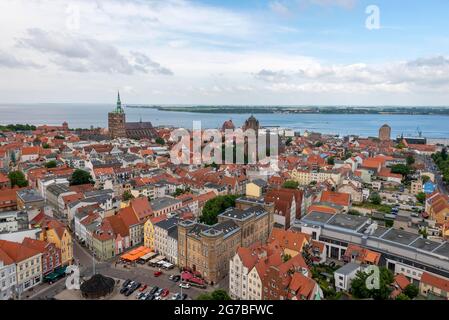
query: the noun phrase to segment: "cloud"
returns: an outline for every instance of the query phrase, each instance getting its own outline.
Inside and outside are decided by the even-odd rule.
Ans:
[[[41,68],[43,67],[31,61],[27,60],[19,59],[15,56],[13,55],[0,50],[0,67],[13,68]]]
[[[323,7],[341,7],[347,9],[351,9],[355,7],[358,1],[359,0],[300,0],[300,2],[312,5],[317,5]]]
[[[132,52],[130,53],[134,56],[135,62],[134,67],[146,73],[150,71],[156,74],[169,75],[173,75],[173,72],[169,69],[160,65],[159,63],[155,62],[149,58],[149,57],[144,54],[140,52]]]
[[[132,74],[136,72],[147,73],[151,72],[155,74],[168,75],[173,75],[172,71],[156,62],[141,52],[131,52],[130,58],[123,54],[113,45],[91,38],[76,36],[69,33],[49,32],[37,28],[27,29],[27,36],[19,39],[17,45],[22,48],[30,48],[50,56],[49,61],[68,71],[81,72],[100,72],[109,73]]]
[[[449,89],[449,59],[442,56],[422,58],[410,61],[393,63],[382,65],[370,65],[361,63],[344,65],[327,65],[316,62],[309,62],[290,70],[277,70],[263,69],[253,75],[256,79],[271,83],[265,88],[278,92],[284,91],[319,92],[373,92],[377,90],[387,92],[426,91],[431,91]]]
[[[269,3],[269,8],[274,12],[282,16],[288,16],[291,14],[289,8],[285,5],[282,3],[278,1],[273,1]]]

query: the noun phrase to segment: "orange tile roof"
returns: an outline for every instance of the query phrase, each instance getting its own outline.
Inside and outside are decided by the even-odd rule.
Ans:
[[[304,245],[310,241],[310,235],[299,232],[277,228],[273,228],[271,234],[269,238],[269,242],[277,241],[280,247],[285,249],[286,248],[298,252],[302,251]]]
[[[395,277],[395,281],[394,279],[395,284],[397,284],[400,289],[403,290],[409,285],[410,285],[410,282],[405,275],[401,274],[397,274]]]
[[[21,151],[21,154],[24,155],[29,155],[40,154],[40,147],[38,146],[34,146],[32,147],[23,147]]]
[[[449,292],[449,280],[444,278],[439,277],[426,272],[424,272],[421,277],[420,282],[431,286],[437,288],[446,292]]]
[[[10,265],[14,263],[14,260],[10,257],[9,256],[4,250],[0,248],[0,261],[3,261],[4,265]]]
[[[349,206],[350,202],[350,194],[346,193],[337,192],[329,191],[323,191],[321,197],[321,202],[328,202],[343,206]]]
[[[32,257],[39,254],[40,253],[38,250],[30,248],[19,243],[4,240],[0,240],[0,249],[2,249],[13,261],[17,263]]]

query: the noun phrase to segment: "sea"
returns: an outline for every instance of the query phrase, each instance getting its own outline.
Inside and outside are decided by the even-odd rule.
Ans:
[[[377,136],[379,128],[386,123],[392,128],[392,138],[400,135],[409,136],[416,136],[420,133],[431,141],[442,142],[449,141],[449,116],[423,115],[387,115],[381,114],[377,115],[335,114],[276,114],[254,114],[261,126],[276,126],[292,129],[301,133],[307,130],[329,134],[344,135]],[[116,107],[112,104],[63,104],[47,103],[45,104],[0,104],[0,124],[28,124],[39,125],[43,124],[59,125],[66,120],[71,128],[107,127],[107,113]],[[237,114],[197,113],[166,111],[162,111],[152,108],[125,108],[127,121],[151,121],[154,126],[171,126],[191,129],[194,121],[201,121],[202,128],[220,128],[224,121],[232,119],[236,126],[241,126],[250,114]]]

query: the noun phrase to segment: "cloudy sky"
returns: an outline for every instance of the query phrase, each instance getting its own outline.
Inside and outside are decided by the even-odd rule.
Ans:
[[[197,104],[384,105],[449,105],[449,0],[379,0],[375,1],[349,0],[149,0],[0,0],[0,103],[65,102],[87,102],[110,103],[114,101],[116,89],[120,89],[124,103],[169,104]],[[379,9],[379,24],[377,29],[376,11],[372,4]]]

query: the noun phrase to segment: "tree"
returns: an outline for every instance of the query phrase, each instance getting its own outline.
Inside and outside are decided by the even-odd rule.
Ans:
[[[327,159],[327,164],[330,165],[335,165],[335,157],[332,156]]]
[[[134,197],[130,191],[126,191],[123,193],[122,200],[126,202],[127,201],[132,200],[130,199],[134,199]]]
[[[287,262],[288,261],[292,258],[290,254],[285,254],[282,256],[283,262]]]
[[[71,186],[76,185],[89,184],[93,184],[93,180],[89,172],[80,169],[76,169],[73,173],[69,180]]]
[[[423,184],[428,183],[426,182],[430,181],[430,177],[426,175],[422,175],[421,177]]]
[[[24,187],[28,186],[28,182],[23,172],[19,171],[13,171],[9,173],[8,177],[10,181],[11,187],[17,186],[21,188]]]
[[[213,291],[211,294],[212,299],[215,300],[222,300],[220,301],[227,300],[231,300],[230,296],[228,294],[225,290],[221,289],[220,289]]]
[[[407,156],[406,161],[407,165],[410,166],[414,164],[415,163],[415,159],[412,155],[408,155],[410,156]]]
[[[421,203],[423,204],[425,202],[426,198],[426,194],[423,192],[421,192],[416,195],[416,199]]]
[[[403,294],[407,296],[408,298],[413,299],[418,296],[419,292],[419,288],[416,286],[412,284],[409,284],[405,289],[404,287]]]
[[[202,213],[200,217],[200,222],[204,223],[208,225],[215,225],[218,221],[217,216],[225,210],[230,207],[235,206],[235,201],[238,196],[234,195],[226,195],[224,196],[218,196],[212,199],[208,200],[204,206]]]
[[[284,188],[293,189],[297,189],[299,187],[299,183],[293,180],[287,180],[287,181],[283,183],[282,187]]]
[[[231,300],[230,296],[228,294],[225,290],[221,289],[218,289],[210,293],[203,293],[199,295],[196,299],[197,300],[217,300],[222,301],[227,300]]]
[[[53,168],[57,167],[57,162],[54,160],[52,160],[48,162],[45,164],[46,169],[47,168]]]
[[[382,201],[382,199],[378,193],[377,192],[373,192],[370,197],[370,200],[372,204],[376,205],[380,205]]]
[[[411,300],[410,297],[409,297],[403,293],[400,293],[396,298],[396,300]]]
[[[160,145],[165,145],[165,140],[163,138],[159,137],[158,136],[155,140],[156,143]]]
[[[441,157],[445,162],[448,158],[447,148],[446,147],[442,149],[441,153]]]
[[[285,146],[290,146],[292,142],[293,138],[292,140],[292,137],[288,137],[285,144],[287,145]]]
[[[410,174],[411,170],[409,166],[407,165],[401,164],[397,164],[391,167],[391,172],[393,173],[400,174],[404,176],[406,176]]]
[[[392,290],[391,285],[394,280],[394,276],[392,272],[388,269],[384,267],[380,267],[379,270],[378,289],[368,289],[367,286],[368,281],[368,277],[373,276],[365,272],[359,271],[356,276],[353,280],[351,284],[352,293],[356,298],[365,299],[371,298],[377,300],[388,300],[390,296]]]
[[[317,142],[316,142],[314,146],[316,147],[320,147],[323,146],[323,142],[319,141]]]
[[[49,149],[50,147],[51,146],[47,143],[45,143],[41,146],[45,149]]]

